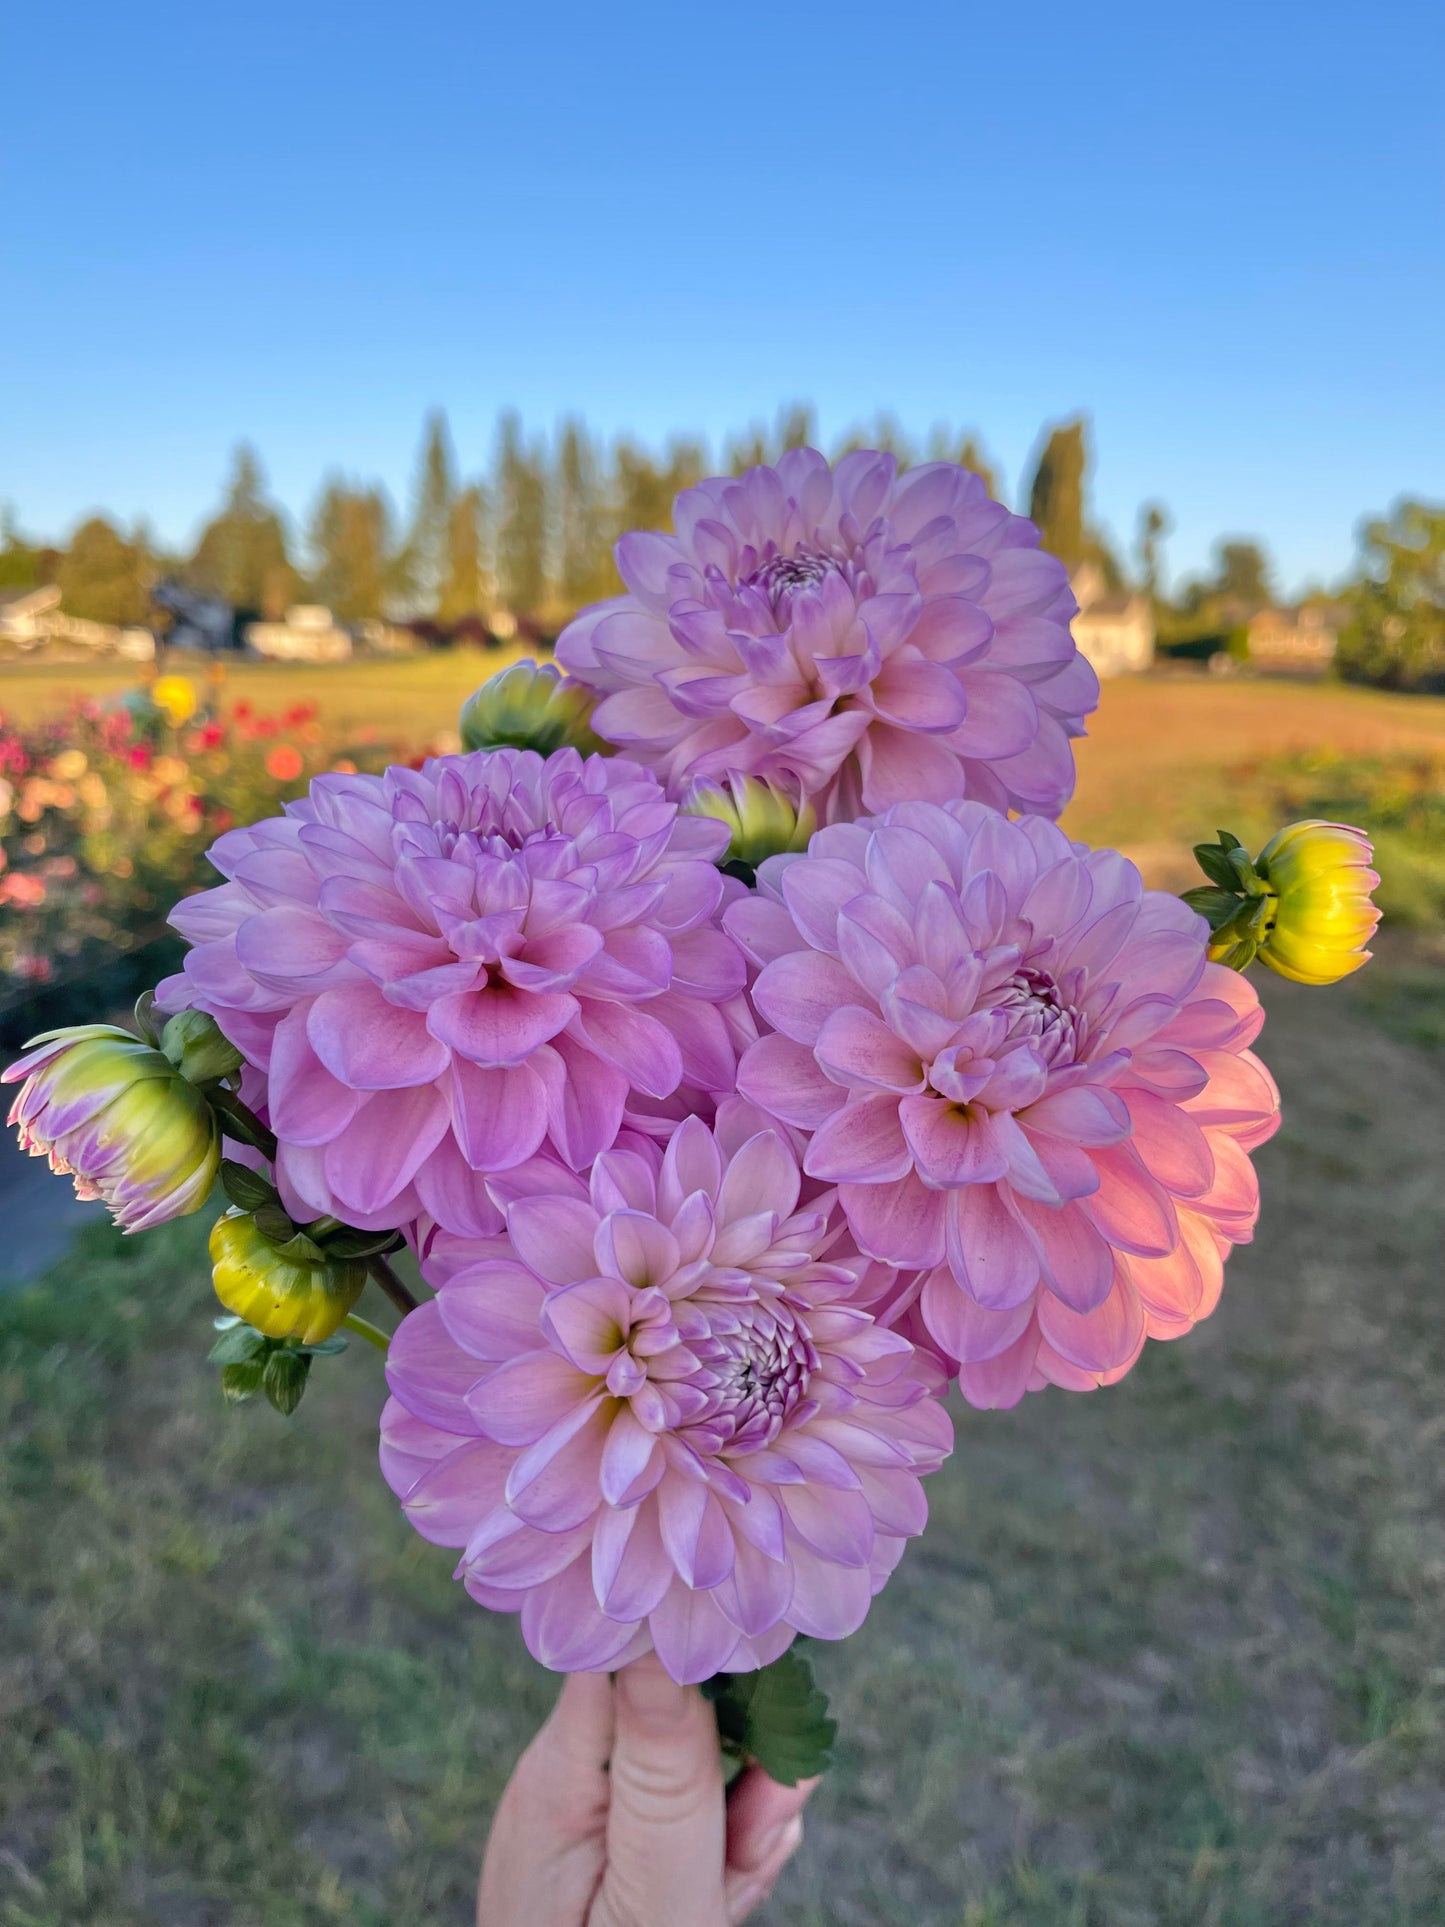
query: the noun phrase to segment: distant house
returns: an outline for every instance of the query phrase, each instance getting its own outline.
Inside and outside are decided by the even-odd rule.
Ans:
[[[1300,674],[1322,674],[1329,669],[1336,651],[1339,634],[1348,618],[1348,610],[1340,604],[1308,603],[1295,608],[1267,608],[1255,614],[1248,624],[1249,659],[1261,669]]]
[[[108,654],[135,661],[148,660],[154,657],[154,637],[147,628],[119,627],[69,615],[61,609],[61,590],[53,584],[31,589],[0,593],[0,648],[26,653],[51,652],[71,655]]]
[[[330,610],[322,605],[297,605],[287,608],[284,621],[278,623],[252,622],[244,631],[244,641],[256,653],[271,660],[316,663],[331,663],[350,659],[353,649],[351,634],[336,624]]]
[[[1080,609],[1070,626],[1077,646],[1101,678],[1146,670],[1152,665],[1155,646],[1155,624],[1150,601],[1145,595],[1110,592],[1098,564],[1086,561],[1075,570],[1070,581]]]

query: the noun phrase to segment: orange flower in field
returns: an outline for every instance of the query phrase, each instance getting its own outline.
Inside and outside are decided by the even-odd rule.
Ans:
[[[293,745],[282,744],[270,751],[265,760],[266,771],[272,778],[280,782],[292,782],[302,775],[304,767],[303,757]]]

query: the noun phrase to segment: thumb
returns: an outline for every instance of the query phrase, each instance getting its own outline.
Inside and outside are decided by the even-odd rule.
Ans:
[[[616,1678],[614,1739],[610,1765],[611,1795],[607,1839],[607,1869],[592,1919],[600,1927],[721,1927],[725,1919],[722,1892],[726,1829],[722,1779],[715,1717],[696,1687],[678,1686],[652,1654],[622,1670]]]

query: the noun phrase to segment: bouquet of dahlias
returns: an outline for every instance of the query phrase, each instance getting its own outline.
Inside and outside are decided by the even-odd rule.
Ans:
[[[1347,825],[1293,824],[1253,861],[1228,833],[1198,851],[1207,882],[1182,899],[1148,890],[1124,856],[1078,845],[1054,825],[1073,788],[1072,745],[1099,693],[1068,629],[1075,606],[1062,565],[963,468],[804,451],[678,496],[672,532],[626,535],[616,553],[627,593],[582,612],[557,643],[558,667],[516,666],[481,689],[462,713],[464,753],[378,775],[325,773],[283,815],[223,834],[209,855],[224,881],[174,909],[189,956],[140,1014],[145,1037],[101,1026],[47,1036],[9,1070],[21,1139],[134,1230],[203,1206],[218,1176],[232,1204],[212,1233],[223,1391],[294,1410],[313,1364],[355,1332],[386,1349],[381,1470],[418,1532],[457,1554],[457,1575],[480,1606],[517,1613],[530,1652],[554,1670],[614,1669],[647,1652],[716,1699],[723,1743],[790,1779],[821,1767],[832,1729],[793,1642],[850,1635],[927,1517],[923,1481],[950,1453],[949,1386],[975,1407],[1010,1408],[1028,1392],[1106,1387],[1214,1309],[1229,1248],[1251,1236],[1259,1201],[1250,1154],[1279,1124],[1277,1089],[1251,1048],[1263,1020],[1247,964],[1323,984],[1360,965],[1375,922],[1369,843]],[[390,1337],[354,1309],[369,1279],[405,1313]],[[389,1260],[406,1245],[430,1294],[419,1304]]]

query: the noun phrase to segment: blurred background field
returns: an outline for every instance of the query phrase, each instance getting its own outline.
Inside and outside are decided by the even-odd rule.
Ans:
[[[1269,1059],[1283,1085],[1286,1127],[1259,1159],[1266,1201],[1259,1241],[1234,1255],[1220,1311],[1184,1344],[1152,1346],[1124,1384],[1096,1397],[1036,1396],[1013,1414],[958,1413],[959,1450],[929,1487],[932,1523],[856,1638],[817,1657],[843,1726],[838,1766],[814,1802],[806,1845],[766,1918],[781,1927],[1434,1927],[1445,1915],[1445,1495],[1440,1264],[1445,1126],[1440,1058],[1382,1031],[1351,986],[1316,994],[1267,981]],[[450,1559],[407,1528],[374,1467],[380,1364],[366,1346],[326,1364],[294,1421],[263,1407],[224,1408],[204,1352],[211,1334],[203,1226],[191,1221],[134,1242],[96,1226],[37,1290],[0,1299],[0,1921],[19,1927],[465,1927],[490,1804],[553,1694],[508,1620],[479,1612],[449,1579]]]
[[[375,768],[455,747],[459,704],[480,681],[525,653],[523,644],[324,666],[244,662],[208,670],[183,655],[162,679],[144,680],[122,666],[24,665],[0,672],[0,1039],[14,1046],[33,1030],[125,1001],[166,961],[164,915],[176,897],[210,879],[203,853],[219,830],[278,808],[322,768]],[[1064,821],[1076,837],[1124,848],[1154,886],[1181,890],[1197,880],[1189,845],[1223,825],[1258,847],[1281,821],[1314,815],[1359,822],[1379,840],[1387,928],[1431,934],[1445,926],[1445,697],[1391,693],[1328,680],[1220,678],[1178,670],[1114,678],[1079,750],[1079,789]]]

